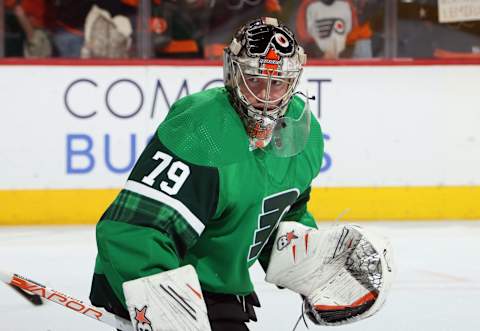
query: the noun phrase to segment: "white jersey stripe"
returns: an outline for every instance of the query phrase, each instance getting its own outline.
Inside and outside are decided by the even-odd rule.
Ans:
[[[183,216],[183,217],[197,233],[199,236],[204,231],[205,226],[182,202],[171,197],[167,195],[160,191],[156,190],[151,187],[144,184],[140,183],[130,180],[128,180],[124,188],[129,191],[133,192],[163,203],[169,206],[175,210]]]

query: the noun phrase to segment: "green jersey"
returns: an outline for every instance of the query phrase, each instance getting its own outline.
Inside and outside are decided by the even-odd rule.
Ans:
[[[188,96],[176,102],[133,168],[125,186],[97,224],[97,239],[98,253],[91,296],[92,302],[100,306],[106,293],[100,293],[100,282],[107,282],[120,302],[124,304],[122,282],[190,264],[195,267],[203,290],[220,293],[246,295],[254,291],[248,269],[258,258],[265,268],[268,261],[275,230],[280,221],[298,221],[313,228],[316,222],[306,209],[312,181],[319,172],[323,155],[323,138],[318,121],[311,115],[310,135],[303,151],[295,156],[282,158],[261,149],[249,151],[249,140],[241,120],[230,103],[228,93],[224,88],[216,88]],[[285,115],[296,118],[304,111],[304,101],[294,96]]]

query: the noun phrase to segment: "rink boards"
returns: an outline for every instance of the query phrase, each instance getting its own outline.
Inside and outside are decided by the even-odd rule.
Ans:
[[[347,209],[345,218],[353,220],[396,219],[480,219],[480,133],[478,129],[480,122],[480,64],[460,65],[409,64],[405,62],[386,65],[379,64],[338,66],[319,65],[306,67],[300,89],[317,98],[309,105],[321,123],[325,138],[325,157],[321,172],[314,182],[309,208],[318,220],[332,220]],[[28,65],[0,66],[0,90],[3,95],[0,146],[2,179],[0,183],[0,224],[95,223],[125,181],[136,159],[158,124],[163,120],[170,106],[182,96],[222,85],[222,68],[216,65],[175,66],[158,64],[152,65]]]

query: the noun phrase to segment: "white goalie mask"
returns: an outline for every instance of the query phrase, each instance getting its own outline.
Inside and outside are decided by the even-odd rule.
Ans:
[[[249,22],[236,32],[230,45],[224,50],[224,82],[236,110],[239,114],[243,122],[250,140],[250,149],[263,148],[269,144],[275,127],[286,112],[299,80],[306,57],[302,47],[298,45],[292,32],[274,18],[266,17]]]

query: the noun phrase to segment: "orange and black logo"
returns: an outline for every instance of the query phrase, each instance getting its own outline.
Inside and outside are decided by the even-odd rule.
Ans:
[[[294,239],[298,239],[298,236],[295,235],[294,231],[289,231],[291,232],[288,232],[284,235],[279,237],[277,241],[277,248],[278,250],[282,250],[290,245],[291,241]]]
[[[246,49],[249,56],[255,57],[259,56],[263,57],[267,57],[267,55],[272,49],[275,50],[275,54],[280,57],[293,55],[295,51],[296,43],[292,32],[284,26],[275,26],[263,24],[262,20],[256,20],[248,28],[246,32]]]
[[[137,322],[136,327],[136,331],[153,331],[152,326],[150,321],[146,316],[147,310],[147,306],[145,306],[140,310],[139,311],[136,307],[135,310],[135,321]]]

